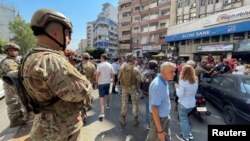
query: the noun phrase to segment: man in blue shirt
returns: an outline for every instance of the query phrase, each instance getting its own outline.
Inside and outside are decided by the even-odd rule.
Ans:
[[[171,106],[169,96],[169,90],[167,82],[168,81],[173,79],[175,75],[175,64],[169,62],[165,62],[161,65],[160,69],[160,73],[151,83],[149,89],[149,108],[151,113],[150,120],[150,129],[146,141],[166,141],[166,139],[170,141],[170,115],[169,117]]]

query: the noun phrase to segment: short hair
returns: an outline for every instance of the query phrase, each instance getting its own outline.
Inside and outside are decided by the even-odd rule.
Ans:
[[[104,60],[108,60],[108,58],[107,54],[102,54],[101,56]]]
[[[170,62],[165,62],[161,64],[160,68],[160,72],[163,72],[164,70],[164,68],[171,67],[169,66],[176,68],[176,65],[174,63]]]
[[[149,69],[151,69],[152,70],[157,68],[158,67],[157,62],[156,60],[150,60],[148,64]]]

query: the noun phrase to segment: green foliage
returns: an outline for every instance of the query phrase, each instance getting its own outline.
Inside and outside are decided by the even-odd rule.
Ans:
[[[84,50],[88,53],[92,56],[93,56],[94,59],[100,59],[101,54],[107,53],[106,52],[106,50],[102,48],[92,47],[86,47],[86,50]]]
[[[28,23],[25,23],[25,21],[21,19],[17,18],[9,23],[9,28],[10,30],[14,35],[13,39],[10,39],[21,47],[19,54],[23,55],[26,54],[27,51],[34,46],[36,39]]]
[[[5,40],[0,38],[0,52],[2,55],[2,46],[7,43],[6,42]]]

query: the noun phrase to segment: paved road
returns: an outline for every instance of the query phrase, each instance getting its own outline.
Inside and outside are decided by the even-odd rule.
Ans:
[[[120,95],[115,95],[111,94],[110,105],[110,109],[105,110],[105,118],[101,123],[98,119],[99,113],[99,101],[97,91],[96,89],[93,94],[95,98],[93,108],[93,110],[89,111],[86,125],[82,129],[81,134],[82,140],[87,141],[144,141],[147,135],[146,124],[144,119],[145,115],[145,105],[143,100],[139,100],[139,117],[140,123],[138,127],[133,127],[131,122],[132,122],[132,112],[131,110],[132,106],[130,103],[128,106],[128,115],[126,119],[127,126],[122,128],[119,124],[118,119],[120,111],[121,99]],[[31,126],[31,123],[26,126],[18,127],[10,129],[11,128],[7,128],[9,124],[6,113],[6,107],[3,98],[0,102],[1,111],[0,116],[0,140],[6,140],[16,138],[14,139],[23,140],[26,138]],[[212,115],[206,118],[206,120],[202,122],[198,121],[195,117],[191,116],[190,121],[191,119],[192,128],[194,139],[194,141],[207,141],[207,124],[224,124],[223,120],[222,120],[220,112],[208,103],[208,108],[210,112],[211,110]],[[171,131],[172,141],[178,141],[176,134],[180,132],[180,125],[177,119],[177,112],[171,111]]]

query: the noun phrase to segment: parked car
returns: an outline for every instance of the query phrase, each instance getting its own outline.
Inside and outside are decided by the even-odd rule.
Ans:
[[[223,111],[224,120],[226,124],[234,124],[238,123],[239,116],[240,117],[244,119],[249,123],[250,123],[250,76],[245,75],[229,74],[222,74],[207,80],[200,82],[200,88],[201,92],[205,97],[208,100],[212,102],[212,103]]]

